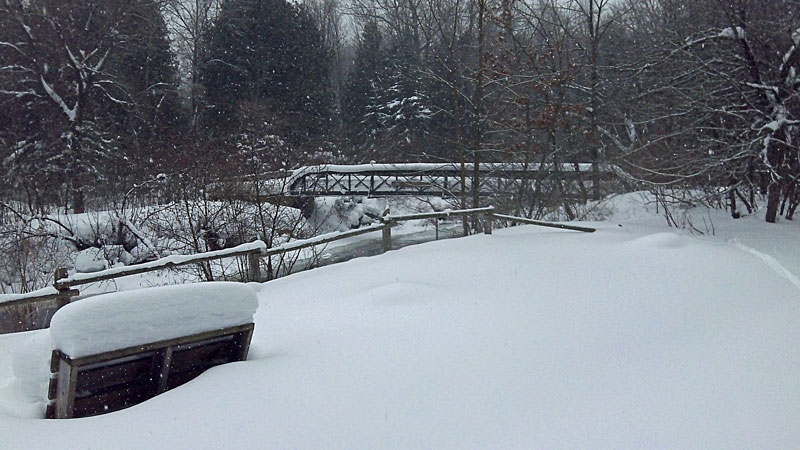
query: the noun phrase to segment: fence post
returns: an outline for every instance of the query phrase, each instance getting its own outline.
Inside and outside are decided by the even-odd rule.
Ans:
[[[391,235],[391,229],[393,225],[393,221],[385,221],[384,224],[385,226],[382,231],[382,252],[386,252],[392,250]]]
[[[258,252],[254,252],[247,255],[248,268],[248,272],[247,281],[254,282],[261,282],[260,261],[260,256]]]
[[[77,295],[78,291],[65,286],[59,284],[57,281],[68,276],[68,270],[65,268],[57,268],[54,273],[54,286],[58,291],[58,296],[56,300],[56,305],[58,309],[69,303],[70,298]]]
[[[484,214],[484,233],[487,235],[491,235],[493,230],[493,212],[494,208],[493,208],[488,212]]]
[[[48,314],[43,325],[43,328],[48,328],[53,314],[59,309],[69,303],[71,298],[79,295],[80,294],[79,290],[69,288],[69,286],[65,286],[58,283],[58,280],[68,277],[68,270],[65,268],[57,268],[54,273],[54,281],[53,285],[58,292],[56,299],[56,306],[52,313]]]
[[[437,216],[435,219],[435,240],[439,241],[439,219]]]

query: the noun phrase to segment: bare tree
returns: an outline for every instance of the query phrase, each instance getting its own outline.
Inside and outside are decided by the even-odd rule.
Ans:
[[[203,61],[202,53],[204,42],[219,9],[219,0],[166,0],[164,10],[168,25],[174,38],[173,44],[177,51],[183,84],[192,112],[191,126],[196,127],[203,96],[203,88],[200,82],[200,72],[199,68]]]
[[[800,12],[800,2],[782,1],[783,8],[774,8],[772,2],[753,0],[688,4],[667,0],[632,3],[630,30],[639,42],[647,42],[654,51],[642,53],[642,61],[633,78],[637,92],[632,92],[640,118],[630,120],[628,135],[647,134],[629,147],[625,159],[643,179],[652,183],[705,187],[719,195],[727,195],[734,217],[738,216],[735,199],[740,198],[751,209],[755,201],[754,190],[766,194],[766,220],[773,223],[780,212],[790,219],[797,206],[797,186],[800,169],[797,142],[799,103],[797,72],[800,33],[796,29]],[[742,189],[751,191],[750,199],[738,193]]]

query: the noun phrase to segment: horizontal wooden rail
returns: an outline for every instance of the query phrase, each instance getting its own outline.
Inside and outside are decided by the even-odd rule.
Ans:
[[[443,218],[468,215],[493,213],[494,209],[493,205],[488,207],[458,210],[433,211],[435,212],[391,216],[393,215],[386,216],[380,219],[385,223],[390,222],[399,222],[403,221],[424,219],[431,218]]]
[[[498,219],[527,224],[569,230],[585,232],[595,232],[597,229],[586,227],[576,226],[540,221],[519,217],[495,213],[491,213],[491,217]]]
[[[341,232],[336,232],[324,234],[313,238],[295,241],[275,247],[260,251],[259,255],[263,257],[268,257],[315,246],[325,244],[339,240],[365,234],[372,232],[383,230],[388,225],[382,224],[376,224],[367,227]]]
[[[74,286],[92,283],[125,276],[178,267],[191,264],[195,264],[229,257],[244,256],[260,252],[266,249],[266,244],[258,240],[253,242],[227,249],[188,255],[171,255],[151,262],[128,266],[117,267],[91,273],[77,273],[69,277],[62,278],[55,281],[54,285],[56,289],[61,290]]]
[[[22,294],[6,294],[0,295],[0,307],[11,307],[25,304],[37,301],[53,300],[59,298],[59,291],[50,286],[34,291]]]

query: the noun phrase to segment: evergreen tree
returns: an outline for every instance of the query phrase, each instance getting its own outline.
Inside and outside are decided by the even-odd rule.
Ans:
[[[381,126],[374,135],[374,141],[383,155],[383,159],[398,161],[410,161],[418,158],[423,147],[432,113],[421,72],[421,64],[418,54],[414,51],[416,47],[409,35],[400,35],[396,40],[390,52],[388,75],[384,78],[385,83],[380,92],[379,102],[370,106],[368,114],[376,116]]]
[[[375,22],[367,22],[357,45],[353,70],[349,80],[345,108],[345,116],[349,140],[363,160],[399,161],[414,157],[420,143],[419,138],[426,134],[427,123],[431,116],[423,84],[418,74],[420,63],[410,39],[406,36],[394,37],[388,49],[383,49],[383,36]]]
[[[205,123],[216,139],[225,142],[227,148],[245,147],[276,163],[287,155],[273,146],[250,145],[253,133],[263,136],[275,136],[269,142],[281,142],[309,150],[323,135],[328,128],[330,100],[328,77],[329,58],[323,46],[320,33],[314,20],[303,7],[291,4],[284,0],[229,0],[221,3],[220,12],[208,37],[206,54],[201,76],[211,107],[205,114]]]
[[[367,147],[368,140],[381,126],[377,116],[369,114],[371,105],[379,104],[382,95],[380,91],[385,84],[387,57],[382,47],[383,36],[376,22],[370,21],[365,24],[357,42],[352,70],[347,82],[343,104],[343,118],[346,137],[352,146],[357,149]]]

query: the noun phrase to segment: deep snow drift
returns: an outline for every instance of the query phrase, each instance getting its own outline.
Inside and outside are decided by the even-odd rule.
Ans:
[[[613,216],[592,234],[529,227],[495,230],[495,234],[430,243],[290,276],[261,285],[250,360],[214,368],[188,384],[127,410],[93,418],[53,421],[20,418],[26,403],[7,388],[0,394],[0,448],[51,448],[55,437],[69,448],[526,448],[795,448],[800,442],[800,291],[792,261],[797,257],[798,223],[767,225],[752,217],[722,225],[723,219],[714,217],[717,237],[698,237],[669,230],[648,215]],[[46,334],[47,330],[0,337],[0,388],[11,380],[10,354]]]

